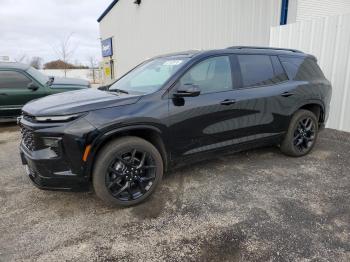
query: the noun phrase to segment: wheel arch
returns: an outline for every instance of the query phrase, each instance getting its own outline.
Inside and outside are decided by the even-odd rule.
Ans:
[[[318,120],[319,124],[320,124],[324,123],[325,119],[325,107],[322,101],[318,100],[308,100],[303,103],[298,105],[295,109],[291,115],[292,116],[296,112],[301,109],[302,109],[310,111],[315,114]]]
[[[110,130],[98,136],[95,140],[91,145],[91,150],[88,158],[86,167],[85,172],[86,175],[91,178],[92,171],[94,166],[96,157],[100,151],[105,145],[114,140],[121,137],[131,136],[135,136],[143,139],[149,142],[157,148],[160,153],[162,157],[164,166],[164,170],[166,171],[169,165],[170,159],[170,155],[163,140],[163,136],[161,130],[157,127],[149,125],[134,125],[130,126],[122,127]]]

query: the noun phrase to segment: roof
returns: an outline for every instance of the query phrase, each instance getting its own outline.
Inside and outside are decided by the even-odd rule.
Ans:
[[[112,2],[107,8],[101,15],[97,20],[97,22],[101,22],[104,17],[110,12],[115,5],[116,4],[117,4],[119,0],[113,0]]]
[[[152,58],[152,59],[157,58],[167,57],[184,56],[188,57],[201,56],[213,55],[224,54],[232,53],[233,54],[255,54],[278,55],[284,55],[302,57],[314,57],[311,55],[309,55],[297,50],[291,49],[265,47],[243,46],[235,46],[224,49],[208,50],[199,50],[180,52],[160,55]]]
[[[188,50],[190,51],[177,52],[165,54],[159,55],[153,58],[171,57],[175,57],[179,56],[186,57],[191,57],[199,53],[200,53],[204,51],[194,50]]]
[[[280,48],[273,47],[269,47],[251,46],[231,46],[233,47],[228,47],[228,49],[239,49],[258,50],[263,50],[280,51],[288,52],[299,53],[303,53],[302,51],[294,49]]]
[[[15,62],[0,62],[0,69],[12,69],[27,70],[30,66],[26,64]]]

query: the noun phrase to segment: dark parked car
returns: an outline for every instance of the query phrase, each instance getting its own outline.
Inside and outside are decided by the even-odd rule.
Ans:
[[[11,63],[7,62],[5,63],[0,63],[0,122],[12,120],[21,114],[21,109],[24,104],[32,100],[52,94],[68,91],[87,88],[91,86],[88,81],[77,79],[62,78],[54,77],[49,77],[39,71],[28,65],[17,63]]]
[[[270,145],[279,145],[283,153],[292,156],[302,156],[310,152],[315,144],[319,129],[323,127],[327,119],[331,95],[331,85],[318,66],[315,57],[298,51],[252,47],[234,47],[222,50],[177,53],[161,56],[144,62],[119,79],[105,90],[86,90],[55,95],[31,102],[24,107],[20,123],[22,130],[21,156],[30,178],[40,189],[87,190],[91,184],[100,198],[109,203],[127,206],[141,202],[152,194],[161,180],[163,173],[176,165],[197,161],[223,153]]]

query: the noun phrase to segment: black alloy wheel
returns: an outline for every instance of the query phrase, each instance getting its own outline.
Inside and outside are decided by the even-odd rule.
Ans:
[[[92,180],[94,189],[97,196],[107,203],[112,205],[129,206],[137,204],[148,198],[155,190],[162,180],[163,172],[163,161],[162,157],[157,149],[154,145],[147,141],[138,137],[127,136],[112,141],[102,148],[99,152],[95,161]]]
[[[132,149],[132,150],[115,157],[108,169],[106,176],[106,186],[113,197],[123,201],[135,200],[143,196],[151,187],[156,177],[156,168],[155,161],[149,153],[138,149]]]
[[[283,153],[290,156],[298,157],[303,156],[307,154],[311,151],[315,144],[318,136],[318,121],[316,116],[312,111],[306,110],[301,109],[296,112],[291,119],[288,130],[281,144],[280,148]]]
[[[312,147],[315,140],[315,124],[312,118],[310,117],[307,117],[300,119],[296,129],[295,128],[293,143],[295,147],[298,151],[303,152],[307,151]]]

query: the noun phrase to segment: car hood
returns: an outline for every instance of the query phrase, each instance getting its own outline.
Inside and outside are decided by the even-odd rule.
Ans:
[[[54,77],[54,80],[52,84],[51,83],[51,88],[55,88],[55,87],[59,88],[61,86],[73,86],[71,85],[78,86],[87,87],[90,85],[89,81],[81,79],[72,78]]]
[[[126,105],[136,103],[141,97],[140,95],[136,95],[101,91],[94,89],[83,89],[85,90],[72,91],[51,95],[40,99],[34,100],[25,105],[22,110],[24,113],[34,116],[54,116],[75,114],[103,108]]]

